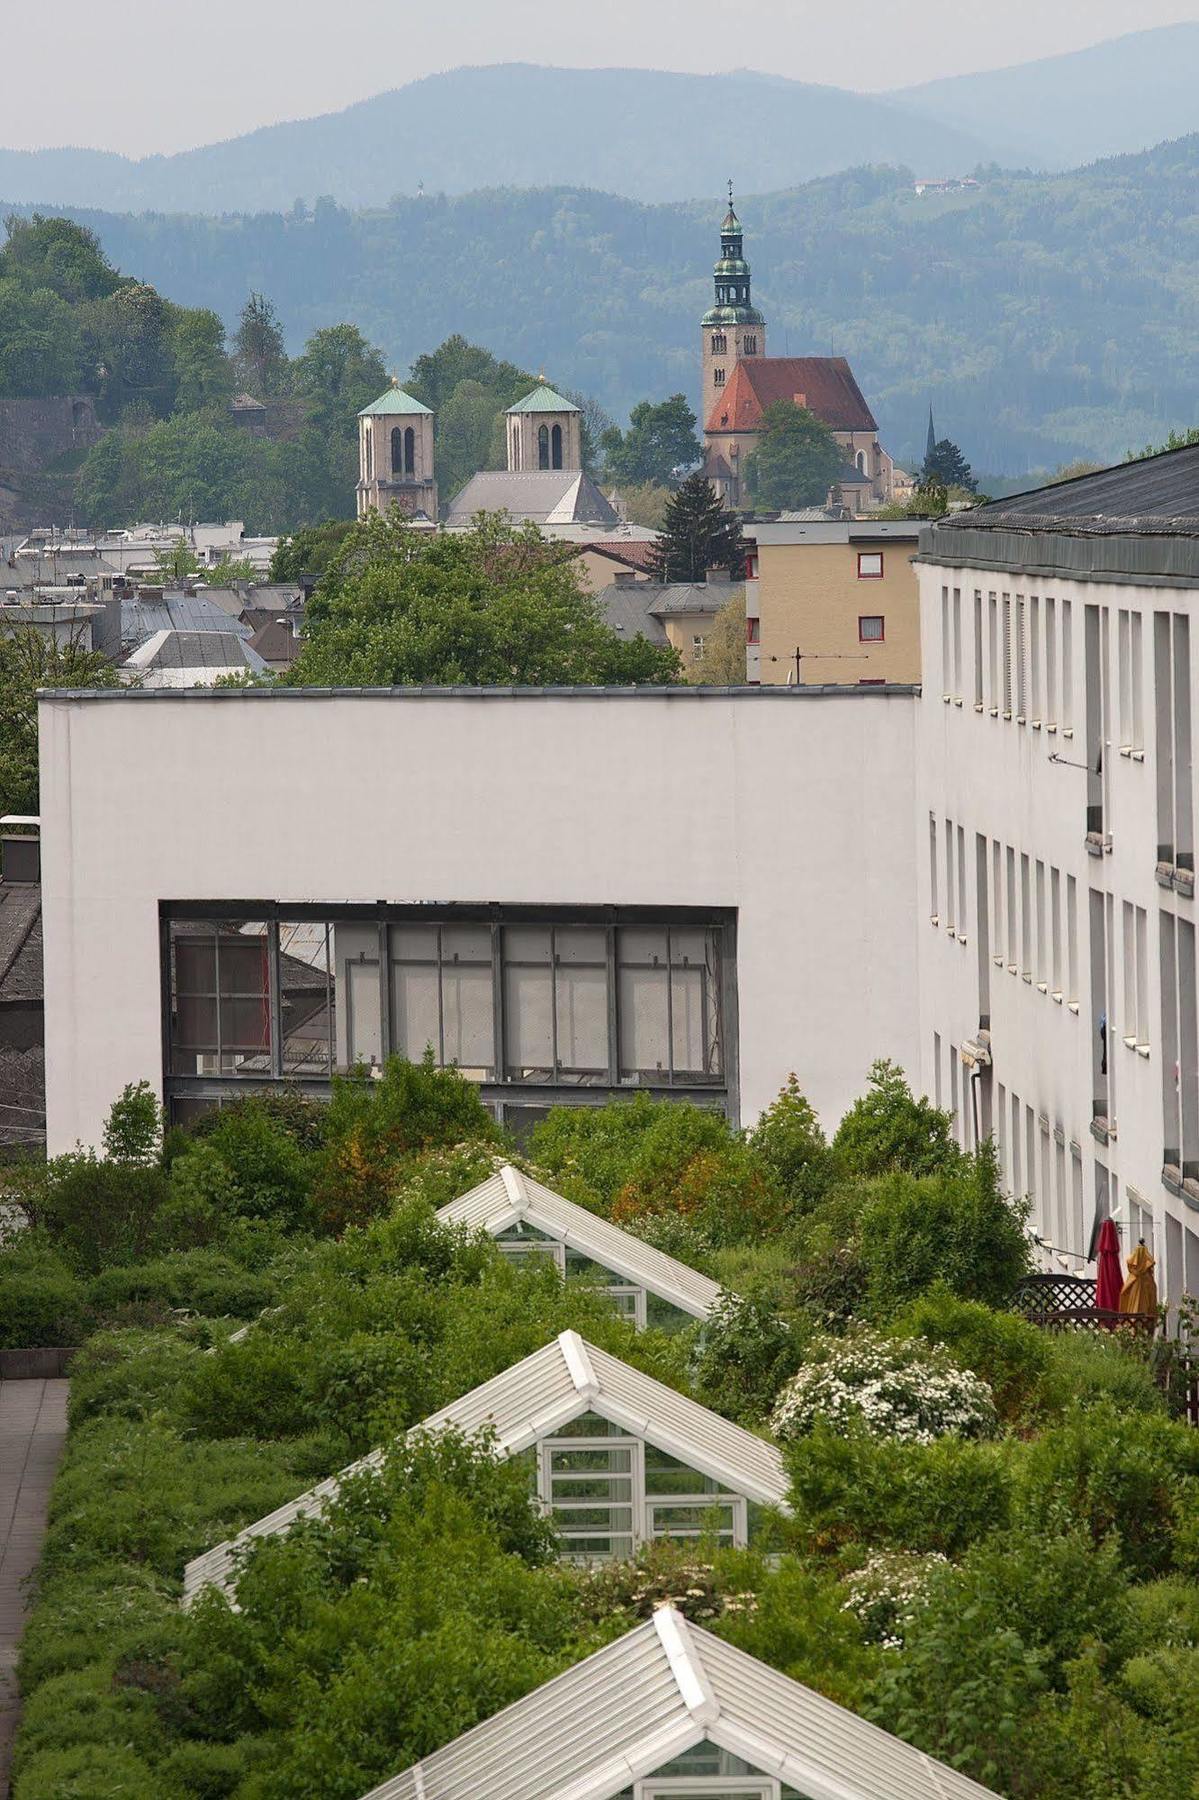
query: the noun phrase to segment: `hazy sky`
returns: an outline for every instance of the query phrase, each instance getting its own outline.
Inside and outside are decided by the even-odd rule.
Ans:
[[[177,0],[54,0],[46,7],[5,7],[5,73],[0,144],[15,148],[79,143],[139,155],[211,142],[273,121],[330,111],[430,73],[465,64],[523,61],[576,66],[642,66],[705,72],[745,66],[810,81],[879,90],[941,75],[1026,61],[1138,29],[1199,18],[1199,0],[856,0],[840,6],[825,0],[446,0]]]

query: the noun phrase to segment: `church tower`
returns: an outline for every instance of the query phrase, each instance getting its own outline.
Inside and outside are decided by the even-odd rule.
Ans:
[[[509,472],[554,471],[579,471],[582,467],[581,444],[581,409],[546,384],[542,376],[536,389],[506,411],[507,465]]]
[[[358,414],[360,471],[357,487],[357,512],[360,519],[373,509],[385,514],[393,505],[409,516],[424,515],[435,525],[438,517],[438,498],[434,471],[433,412],[400,388],[393,377],[392,387]]]
[[[721,252],[714,267],[715,303],[701,319],[701,366],[702,374],[700,428],[702,432],[738,359],[765,355],[766,333],[764,317],[751,305],[750,268],[743,255],[743,232],[733,206],[732,184],[730,180],[728,210],[721,227]]]

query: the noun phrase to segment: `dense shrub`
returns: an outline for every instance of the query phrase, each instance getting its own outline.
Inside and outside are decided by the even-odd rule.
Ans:
[[[959,1366],[972,1371],[988,1384],[1000,1418],[1010,1424],[1032,1417],[1043,1403],[1048,1372],[1052,1361],[1052,1341],[1046,1333],[1014,1314],[997,1311],[976,1301],[958,1299],[944,1284],[937,1284],[896,1318],[890,1329],[899,1336],[922,1336],[928,1343],[944,1346]]]
[[[876,1439],[861,1431],[847,1436],[818,1421],[811,1433],[788,1448],[785,1454],[799,1541],[816,1552],[828,1552],[852,1544],[954,1555],[1009,1521],[1013,1472],[1003,1446],[948,1436],[926,1445]]]
[[[1047,1403],[1060,1412],[1074,1406],[1084,1407],[1108,1401],[1121,1412],[1164,1412],[1167,1401],[1157,1385],[1142,1346],[1121,1336],[1083,1332],[1065,1332],[1045,1337],[1048,1364],[1045,1388]]]
[[[759,1294],[740,1295],[725,1292],[703,1327],[692,1372],[697,1395],[706,1404],[748,1422],[766,1420],[780,1388],[798,1366],[803,1353],[803,1335],[779,1311],[772,1297]]]
[[[952,1115],[933,1106],[926,1097],[916,1100],[899,1066],[882,1058],[870,1067],[867,1093],[854,1102],[842,1120],[833,1139],[833,1150],[843,1171],[860,1178],[872,1178],[897,1171],[920,1176],[955,1170],[963,1156],[952,1135]]]
[[[310,1152],[320,1149],[324,1143],[328,1103],[293,1090],[280,1088],[259,1090],[242,1095],[203,1115],[189,1129],[190,1139],[202,1141],[220,1131],[221,1124],[247,1111],[268,1118],[276,1129],[288,1137],[301,1152]]]
[[[214,1317],[252,1318],[275,1298],[275,1285],[269,1277],[248,1270],[221,1252],[199,1249],[174,1253],[141,1263],[107,1269],[93,1279],[87,1289],[88,1304],[97,1316],[104,1319],[129,1310],[183,1308]]]
[[[796,1076],[791,1074],[785,1087],[761,1116],[748,1138],[749,1146],[794,1212],[807,1212],[826,1194],[834,1175],[834,1160],[814,1110],[800,1090]]]
[[[1016,1518],[1028,1533],[1046,1535],[1081,1524],[1097,1546],[1110,1537],[1118,1544],[1124,1565],[1139,1578],[1169,1573],[1174,1559],[1175,1537],[1181,1522],[1194,1515],[1199,1497],[1199,1431],[1153,1413],[1120,1413],[1108,1400],[1074,1412],[1027,1447],[1019,1476]]]
[[[17,1194],[33,1224],[41,1226],[74,1272],[86,1278],[112,1264],[132,1262],[170,1246],[162,1237],[161,1218],[168,1196],[167,1178],[158,1167],[101,1160],[89,1151],[76,1151],[52,1160],[42,1168],[23,1172]]]
[[[796,1441],[809,1435],[819,1422],[850,1436],[862,1430],[875,1437],[925,1445],[950,1433],[969,1439],[993,1435],[998,1421],[989,1386],[977,1376],[956,1366],[943,1350],[915,1339],[891,1338],[861,1329],[846,1338],[818,1335],[805,1346],[803,1364],[782,1389],[771,1415],[772,1430],[780,1442]]]
[[[931,1176],[896,1173],[874,1184],[860,1219],[860,1250],[867,1269],[869,1305],[876,1316],[888,1317],[939,1281],[959,1296],[1002,1308],[1010,1303],[1016,1284],[1029,1268],[1029,1246],[1025,1231],[1027,1203],[1010,1201],[1001,1190],[993,1148],[988,1144],[970,1158],[957,1157],[950,1166]]]
[[[86,1311],[84,1286],[40,1230],[19,1232],[13,1242],[0,1253],[0,1348],[52,1347],[78,1344],[83,1334]]]

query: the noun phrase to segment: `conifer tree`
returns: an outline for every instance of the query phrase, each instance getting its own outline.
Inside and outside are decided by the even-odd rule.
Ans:
[[[667,505],[664,524],[655,552],[654,573],[657,580],[667,582],[703,582],[709,568],[727,568],[735,580],[744,575],[745,547],[738,518],[722,503],[706,476],[699,472],[687,478]]]

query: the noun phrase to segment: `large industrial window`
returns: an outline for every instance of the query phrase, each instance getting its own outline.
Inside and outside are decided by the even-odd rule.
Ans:
[[[609,1093],[637,1088],[685,1095],[735,1112],[735,966],[733,913],[707,910],[502,908],[332,907],[271,905],[265,918],[233,904],[163,908],[164,1026],[168,1087],[178,1118],[217,1102],[246,1083],[299,1083],[321,1093],[335,1072],[380,1066],[390,1053],[459,1068],[501,1112],[505,1094],[523,1110],[578,1098],[601,1102]]]

